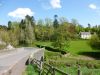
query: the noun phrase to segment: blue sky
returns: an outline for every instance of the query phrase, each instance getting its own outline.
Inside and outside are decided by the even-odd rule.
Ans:
[[[54,18],[52,17],[56,14],[60,17],[65,17],[70,21],[72,18],[77,19],[80,24],[84,26],[88,26],[87,25],[89,22],[92,26],[100,24],[100,0],[0,0],[0,24],[7,25],[7,23],[9,20],[13,21],[23,19],[26,14],[27,16],[27,14],[31,16],[34,16],[36,20],[39,19],[43,19],[47,17],[50,18]]]

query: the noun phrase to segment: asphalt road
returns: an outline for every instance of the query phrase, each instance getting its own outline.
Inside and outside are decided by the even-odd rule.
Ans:
[[[4,53],[0,53],[0,74],[3,72],[5,72],[11,68],[18,62],[22,59],[26,57],[27,56],[31,55],[31,53],[33,53],[37,51],[37,49],[35,48],[19,48],[21,49],[17,49],[13,51],[11,51],[7,53],[8,52]]]

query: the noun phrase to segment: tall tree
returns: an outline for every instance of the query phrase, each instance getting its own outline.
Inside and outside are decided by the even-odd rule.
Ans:
[[[20,45],[27,43],[25,41],[25,30],[26,26],[25,25],[25,21],[22,19],[19,26],[20,30],[19,42],[19,46]]]
[[[59,19],[59,23],[62,24],[66,23],[67,22],[68,24],[68,20],[64,17],[60,17]]]
[[[20,26],[19,25],[21,33],[19,34],[21,34],[20,37],[20,42],[24,44],[31,45],[35,39],[34,28],[34,24],[33,17],[31,17],[29,15],[25,16],[25,19],[21,21]]]
[[[12,22],[10,20],[8,23],[8,30],[10,30],[12,25]]]
[[[25,18],[25,26],[26,24],[25,32],[26,40],[27,44],[32,44],[35,39],[35,37],[32,24],[33,22],[32,16],[31,18],[28,14]]]
[[[58,16],[59,15],[54,15],[54,19],[53,26],[55,29],[59,27]]]
[[[78,21],[76,19],[72,19],[71,22],[73,25],[79,25]]]
[[[51,39],[52,33],[53,35],[54,29],[52,24],[52,20],[50,18],[46,18],[45,21],[46,28],[45,37],[48,38],[46,39],[50,41]]]

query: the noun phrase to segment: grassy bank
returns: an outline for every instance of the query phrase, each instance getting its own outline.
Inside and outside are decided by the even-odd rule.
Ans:
[[[69,74],[73,75],[77,75],[78,65],[80,66],[80,70],[82,71],[82,75],[100,75],[100,60],[95,60],[99,58],[100,58],[100,50],[96,50],[91,48],[88,44],[88,41],[86,40],[74,40],[76,41],[72,41],[71,40],[70,45],[67,49],[67,51],[71,54],[67,55],[69,56],[63,55],[59,52],[56,52],[45,50],[45,62],[46,62],[54,66],[55,67],[56,67],[61,70]],[[47,46],[51,46],[52,42],[36,42],[36,44],[42,45],[43,47],[43,45]],[[29,71],[31,73],[30,70],[31,69],[26,69],[26,73],[27,73],[26,75],[37,75],[37,74],[28,74],[28,72]],[[31,71],[35,73],[35,69],[34,71]],[[58,75],[60,74],[55,74]]]
[[[35,65],[34,66],[32,65],[28,65],[26,68],[25,73],[24,71],[23,75],[38,75],[38,71],[37,73]]]
[[[67,52],[68,51],[73,55],[80,55],[82,53],[88,52],[86,53],[91,52],[100,52],[100,50],[91,48],[89,44],[88,45],[88,40],[72,40],[74,41],[70,41],[69,47],[67,48]],[[43,42],[37,41],[36,44],[48,46],[52,46],[52,42]]]
[[[46,62],[58,68],[63,71],[68,73],[72,75],[77,75],[78,65],[80,65],[80,70],[81,70],[83,75],[100,75],[100,61],[98,60],[83,60],[74,58],[66,57],[62,56],[61,58],[61,54],[57,52],[55,53],[56,52],[45,51],[45,58]]]

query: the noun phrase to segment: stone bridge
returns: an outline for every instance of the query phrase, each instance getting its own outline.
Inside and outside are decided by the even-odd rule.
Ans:
[[[33,48],[19,48],[5,52],[1,52],[0,55],[0,75],[22,75],[22,73],[25,69],[27,60],[30,58],[33,59],[34,58],[38,60],[41,60],[42,57],[44,57],[44,49],[42,48],[43,49]]]

